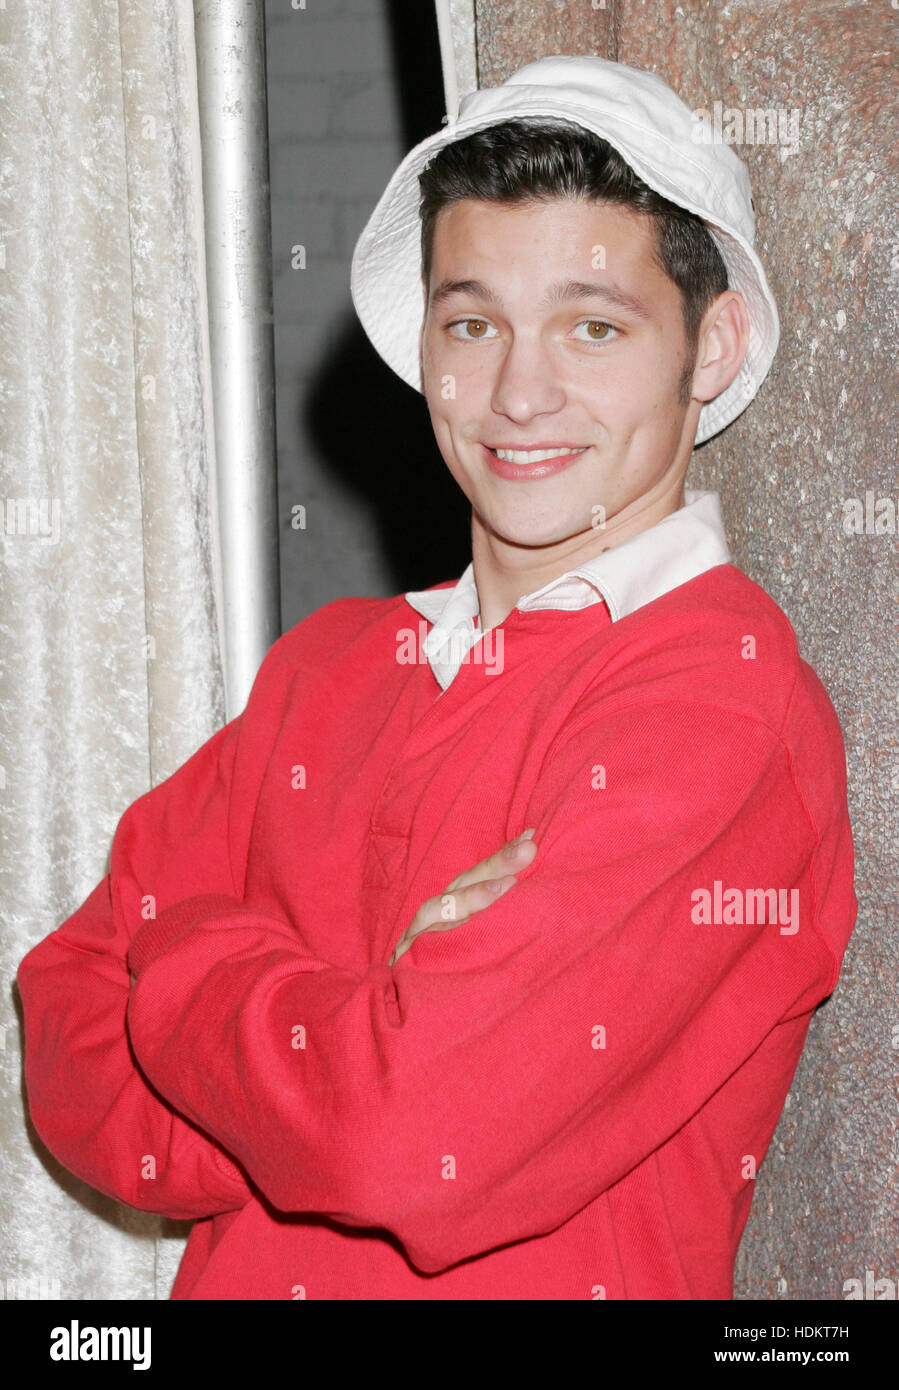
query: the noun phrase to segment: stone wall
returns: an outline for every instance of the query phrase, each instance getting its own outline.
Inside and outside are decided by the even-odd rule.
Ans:
[[[552,53],[592,53],[660,73],[694,110],[778,110],[777,143],[743,143],[737,150],[750,170],[757,219],[756,243],[780,310],[782,334],[777,356],[760,394],[741,418],[694,453],[688,482],[719,491],[736,562],[780,603],[797,632],[801,652],[827,687],[844,728],[857,865],[858,923],[837,989],[816,1014],[781,1122],[763,1166],[737,1266],[737,1299],[842,1299],[849,1279],[899,1281],[896,1071],[899,1058],[899,867],[896,850],[897,739],[896,582],[897,419],[894,357],[899,259],[895,215],[897,108],[894,79],[897,13],[887,0],[715,4],[697,0],[608,0],[604,6],[554,0],[477,0],[478,85],[494,86],[527,62]],[[862,532],[846,531],[860,510]]]

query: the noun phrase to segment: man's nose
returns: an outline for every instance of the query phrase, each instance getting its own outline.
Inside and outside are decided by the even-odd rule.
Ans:
[[[520,336],[512,340],[499,365],[491,402],[494,411],[522,423],[539,414],[556,412],[565,405],[566,395],[550,355],[539,339]]]

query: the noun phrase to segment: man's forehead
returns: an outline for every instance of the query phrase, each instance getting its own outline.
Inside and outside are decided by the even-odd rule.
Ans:
[[[647,299],[639,293],[639,283],[659,274],[652,219],[625,206],[604,200],[556,196],[543,199],[509,202],[470,198],[457,200],[439,211],[432,249],[430,306],[434,308],[460,296],[475,297],[501,308],[502,294],[496,280],[507,278],[519,254],[535,263],[527,272],[540,274],[540,307],[549,308],[562,303],[599,297],[640,318],[653,318]],[[535,235],[542,220],[553,222],[551,244],[559,253],[550,259],[541,251],[532,256]],[[520,250],[503,234],[509,230],[509,217],[526,216]],[[584,238],[572,257],[568,230]],[[484,248],[487,263],[478,265],[479,244]],[[556,235],[562,221],[566,224],[564,238]]]
[[[624,203],[609,198],[575,194],[519,194],[512,198],[480,198],[472,196],[450,199],[437,213],[435,227],[445,226],[448,221],[458,221],[461,217],[481,223],[499,222],[519,216],[534,220],[563,217],[569,220],[581,220],[586,225],[602,217],[609,217],[630,225],[642,225],[648,221],[646,215]]]
[[[581,242],[582,252],[577,259],[589,256],[588,264],[596,265],[599,243],[609,242],[621,262],[639,261],[649,265],[655,263],[656,236],[651,217],[622,204],[590,198],[555,196],[546,198],[510,201],[469,198],[457,199],[440,209],[434,223],[432,239],[432,262],[449,257],[457,251],[482,248],[505,259],[506,247],[511,254],[513,239],[518,238],[526,252],[531,241],[542,234],[560,249],[571,245],[570,237]]]

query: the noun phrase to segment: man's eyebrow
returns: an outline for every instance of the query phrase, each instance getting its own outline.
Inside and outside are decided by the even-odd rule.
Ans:
[[[484,283],[475,279],[466,279],[462,280],[445,280],[431,293],[430,302],[432,307],[436,306],[457,295],[468,295],[485,300],[491,303],[500,303],[499,297]]]
[[[643,300],[611,282],[588,282],[570,280],[563,282],[559,282],[550,288],[544,303],[551,305],[573,299],[601,298],[642,318],[649,320],[652,316],[648,307]]]
[[[590,298],[602,299],[641,318],[649,320],[652,316],[646,304],[636,296],[622,289],[611,282],[589,282],[569,280],[558,282],[552,286],[541,302],[541,307],[549,307],[567,300],[580,300]],[[486,283],[476,279],[444,280],[431,294],[431,306],[435,307],[456,295],[470,295],[501,307],[502,300]]]

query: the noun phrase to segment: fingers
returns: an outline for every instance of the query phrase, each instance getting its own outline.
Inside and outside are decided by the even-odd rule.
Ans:
[[[408,950],[415,938],[426,931],[448,930],[466,921],[472,915],[488,906],[517,882],[515,871],[520,871],[532,862],[538,848],[532,841],[535,829],[531,828],[452,880],[443,894],[433,896],[422,905],[400,939],[389,962],[391,966]]]
[[[401,939],[411,941],[421,932],[429,930],[447,930],[467,920],[469,916],[487,906],[516,882],[514,875],[507,875],[501,880],[480,881],[430,898],[421,906]]]
[[[410,946],[417,936],[426,932],[448,930],[465,922],[474,914],[488,906],[518,881],[513,874],[507,874],[499,878],[481,881],[429,899],[422,906],[401,938],[389,963],[393,965]]]
[[[448,892],[482,881],[503,876],[504,874],[522,869],[533,860],[536,849],[532,839],[536,829],[530,828],[470,869],[459,874],[448,886]]]
[[[446,891],[429,899],[421,906],[400,940],[400,944],[405,950],[415,937],[425,931],[448,930],[468,920],[471,916],[487,907],[517,882],[515,874],[507,872],[500,875]],[[517,856],[529,863],[536,851],[535,846],[530,854]],[[523,862],[518,868],[526,867]]]
[[[424,906],[428,910],[424,913],[427,927],[436,930],[445,930],[459,924],[475,913],[490,905],[494,900],[518,881],[513,873],[507,873],[500,876],[476,882],[432,898]]]

